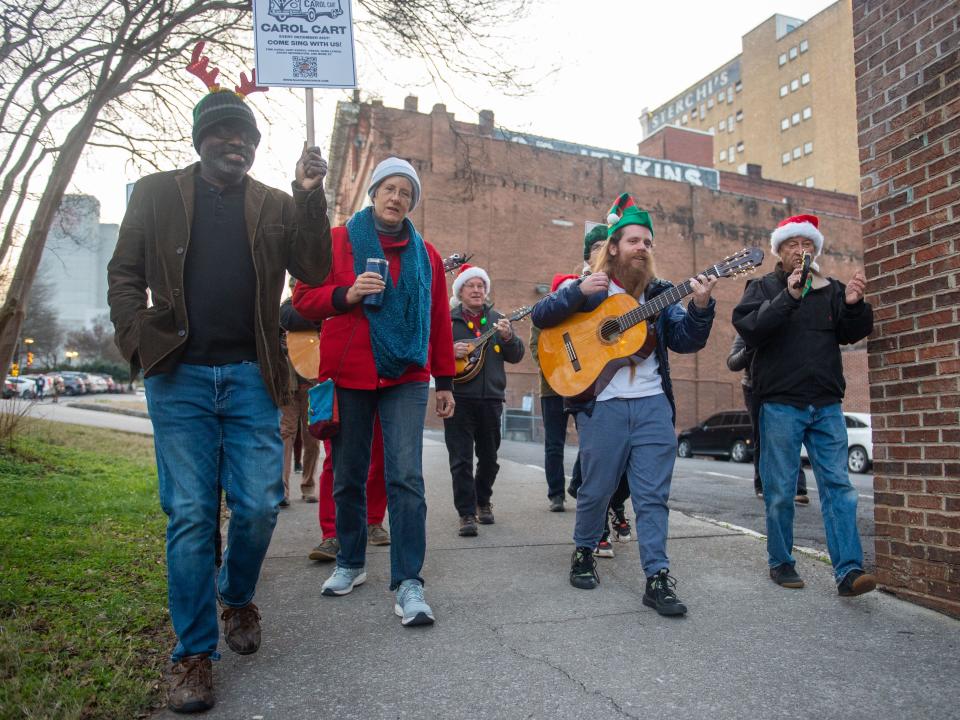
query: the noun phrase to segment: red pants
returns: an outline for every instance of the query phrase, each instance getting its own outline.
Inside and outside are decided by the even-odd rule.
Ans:
[[[387,502],[384,473],[383,437],[378,415],[374,423],[374,431],[371,448],[371,457],[366,486],[367,512],[367,524],[381,524],[385,517]],[[325,456],[319,482],[319,522],[324,540],[336,536],[336,509],[333,494],[333,477],[331,444],[329,440],[323,440]]]

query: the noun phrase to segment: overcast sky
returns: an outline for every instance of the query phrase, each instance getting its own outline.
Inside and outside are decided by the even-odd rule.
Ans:
[[[741,36],[777,12],[806,20],[833,3],[827,0],[730,1],[693,0],[649,3],[643,0],[539,0],[527,17],[502,30],[501,54],[509,61],[527,69],[526,78],[536,82],[533,92],[523,97],[509,97],[461,79],[451,78],[450,87],[434,85],[421,67],[376,54],[366,47],[357,47],[358,76],[363,97],[379,96],[387,106],[401,107],[406,94],[418,95],[420,112],[427,112],[440,101],[459,119],[476,123],[476,108],[494,110],[496,123],[509,129],[633,153],[642,135],[638,118],[643,107],[653,109],[741,52]],[[302,92],[273,89],[268,96],[256,95],[250,99],[259,118],[269,113],[273,124],[264,133],[252,174],[263,182],[287,189],[304,133]],[[81,162],[69,191],[93,194],[102,202],[101,222],[119,222],[123,215],[125,184],[137,179],[138,173],[117,153],[92,152]],[[336,101],[350,98],[351,90],[315,90],[317,143],[327,152]],[[221,72],[233,81],[240,69],[223,68]],[[208,43],[207,53],[215,57],[215,44]]]

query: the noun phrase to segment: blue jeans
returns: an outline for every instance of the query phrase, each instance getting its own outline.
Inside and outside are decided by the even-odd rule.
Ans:
[[[283,461],[278,409],[269,395],[256,363],[247,362],[220,366],[178,365],[174,371],[145,379],[149,412],[153,424],[161,506],[168,516],[167,535],[168,600],[172,623],[178,639],[171,659],[203,653],[216,654],[219,633],[216,601],[218,595],[226,607],[241,607],[252,601],[260,571],[276,522],[279,502],[283,499],[282,466]],[[231,515],[227,545],[219,575],[215,566],[215,546],[220,486],[224,490]]]
[[[847,431],[840,403],[818,408],[811,406],[800,408],[778,403],[763,403],[760,413],[761,442],[760,469],[763,484],[766,513],[768,559],[770,567],[796,563],[792,555],[795,481],[800,463],[801,442],[806,446],[818,488],[828,550],[834,569],[835,578],[838,583],[853,569],[862,570],[863,554],[857,527],[857,491],[849,480],[847,469]]]
[[[414,579],[423,582],[420,576],[426,548],[426,504],[422,471],[423,430],[429,386],[422,382],[413,382],[371,390],[336,388],[340,417],[340,431],[332,440],[337,536],[341,545],[336,559],[339,567],[364,568],[367,541],[366,482],[370,459],[374,417],[379,412],[384,444],[384,474],[392,540],[390,547],[391,573],[391,590],[395,590],[403,580]]]
[[[607,508],[625,470],[636,517],[636,530],[644,576],[649,577],[670,566],[666,551],[669,512],[668,501],[677,445],[670,403],[663,393],[649,397],[608,400],[596,403],[591,416],[583,412],[577,414],[576,419],[580,442],[580,459],[583,482],[578,492],[574,536],[575,546],[595,548],[607,526]]]
[[[544,466],[548,489],[547,498],[564,497],[565,474],[564,469],[564,449],[567,432],[568,416],[564,410],[564,399],[560,396],[541,396],[542,419],[544,428]]]

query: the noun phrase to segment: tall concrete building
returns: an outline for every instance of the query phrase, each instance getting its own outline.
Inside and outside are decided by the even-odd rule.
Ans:
[[[742,52],[659,107],[643,110],[640,119],[646,144],[668,125],[709,133],[714,137],[713,157],[716,168],[745,174],[748,163],[761,166],[765,177],[804,186],[852,194],[859,193],[859,171],[851,0],[840,0],[806,21],[777,14],[742,36]]]
[[[416,98],[408,97],[401,111],[379,103],[339,103],[331,143],[327,189],[334,222],[342,223],[367,202],[366,190],[376,163],[393,154],[409,160],[420,174],[424,194],[411,219],[419,230],[445,256],[455,252],[472,254],[471,262],[488,270],[497,307],[504,312],[535,303],[548,292],[554,274],[581,271],[585,221],[603,221],[614,198],[626,190],[651,211],[656,229],[658,275],[678,284],[745,246],[759,246],[768,254],[759,272],[769,272],[775,261],[769,253],[769,233],[782,218],[804,212],[818,213],[827,239],[821,264],[826,272],[845,281],[862,262],[860,224],[856,197],[764,179],[757,172],[741,175],[694,163],[712,139],[700,133],[666,145],[658,155],[635,155],[539,136],[506,133],[495,126],[493,112],[481,111],[477,124],[459,121],[440,104],[427,113],[418,112]],[[724,363],[735,335],[729,316],[743,291],[744,279],[724,279],[717,285],[718,315],[706,349],[696,354],[671,356],[671,369],[677,400],[677,427],[686,428],[719,410],[736,409],[742,405],[739,375],[729,371]],[[520,364],[508,366],[507,408],[539,407],[537,369],[528,355]],[[862,347],[843,354],[848,380],[847,409],[866,411],[866,351]],[[527,339],[529,324],[517,323],[518,332]]]
[[[100,223],[100,203],[96,198],[86,195],[65,195],[49,232],[39,269],[39,276],[49,283],[53,291],[51,303],[58,311],[61,326],[67,331],[83,329],[97,316],[110,312],[107,302],[107,265],[112,255],[118,236],[118,225]]]

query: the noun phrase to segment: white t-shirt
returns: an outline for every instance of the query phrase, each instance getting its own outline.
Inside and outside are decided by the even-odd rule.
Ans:
[[[651,352],[649,356],[637,365],[621,367],[597,397],[598,402],[616,398],[635,398],[652,396],[663,393],[662,380],[658,371],[659,365],[655,352]],[[611,295],[625,293],[624,289],[611,280],[607,294]],[[644,303],[645,296],[641,295],[639,302]],[[655,332],[652,325],[649,332]]]

